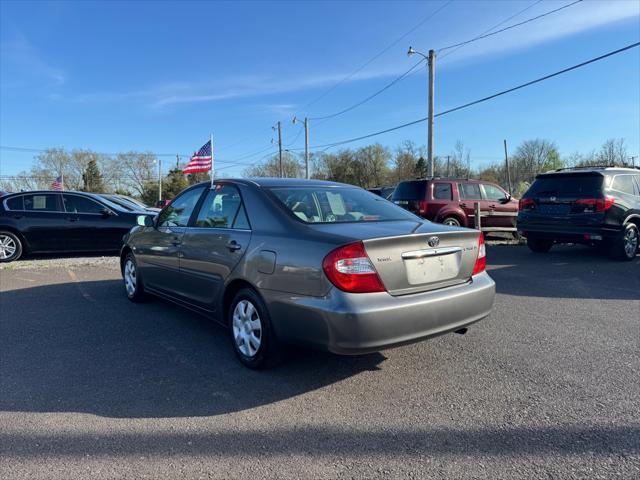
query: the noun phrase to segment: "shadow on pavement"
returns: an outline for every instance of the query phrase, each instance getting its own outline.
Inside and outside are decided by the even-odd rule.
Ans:
[[[155,300],[142,304],[133,304],[126,299],[121,282],[116,280],[81,282],[81,284],[65,283],[2,292],[0,351],[2,355],[0,370],[0,410],[35,412],[82,412],[111,417],[176,417],[217,415],[272,403],[329,385],[364,371],[375,369],[386,358],[379,354],[356,357],[343,357],[312,351],[292,352],[284,366],[273,370],[255,372],[241,366],[236,359],[225,330],[208,319],[161,300]]]

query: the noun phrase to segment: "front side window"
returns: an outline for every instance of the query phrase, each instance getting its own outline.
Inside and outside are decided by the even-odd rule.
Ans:
[[[481,195],[480,188],[479,184],[473,183],[459,183],[459,190],[460,198],[468,200],[473,199],[481,200]]]
[[[56,212],[60,211],[57,200],[58,194],[29,194],[23,196],[24,205],[24,209],[28,211],[37,211]]]
[[[443,200],[453,200],[452,191],[452,185],[449,183],[434,183],[434,199]]]
[[[218,184],[208,192],[201,206],[195,223],[195,227],[206,228],[234,228],[249,229],[248,223],[240,194],[235,186]]]
[[[203,191],[204,187],[200,187],[189,190],[181,194],[177,197],[166,207],[162,211],[159,215],[158,223],[158,227],[186,227],[189,221],[191,215]]]
[[[99,214],[106,209],[105,207],[94,201],[83,196],[63,194],[63,201],[66,212],[70,213]]]
[[[484,192],[485,190],[485,195],[487,200],[496,201],[502,200],[506,198],[505,192],[496,186],[491,184],[483,184]]]
[[[305,223],[337,223],[371,221],[388,221],[405,220],[416,221],[416,216],[374,194],[358,188],[338,187],[319,187],[277,187],[269,189],[277,200],[294,216]]]
[[[635,194],[634,188],[633,175],[616,175],[612,183],[612,189],[625,193],[633,195]]]

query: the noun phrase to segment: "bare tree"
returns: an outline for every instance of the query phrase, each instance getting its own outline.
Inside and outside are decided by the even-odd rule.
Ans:
[[[115,161],[117,166],[119,166],[121,174],[119,179],[121,184],[117,187],[136,192],[140,196],[146,191],[145,186],[147,182],[157,179],[158,158],[153,154],[148,152],[130,152],[118,154]]]
[[[622,166],[626,164],[628,155],[626,146],[625,146],[623,137],[618,139],[608,139],[602,146],[596,157],[598,161],[601,165]]]
[[[252,166],[244,170],[243,175],[249,177],[280,177],[280,167],[278,155],[274,155],[265,162],[264,163]],[[298,158],[289,152],[283,152],[282,161],[283,171],[285,178],[298,178],[302,177],[302,170],[300,162]]]

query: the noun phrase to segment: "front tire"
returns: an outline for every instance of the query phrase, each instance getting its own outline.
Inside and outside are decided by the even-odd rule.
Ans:
[[[638,229],[634,224],[630,223],[625,225],[622,234],[617,241],[615,241],[612,247],[612,251],[614,258],[625,261],[632,261],[636,256],[640,242],[640,237]]]
[[[444,219],[443,218],[442,224],[449,226],[458,227],[462,226],[461,225],[460,221],[457,218],[453,217],[448,217]]]
[[[8,231],[0,231],[0,263],[7,263],[18,259],[22,255],[23,249],[22,243],[16,235]]]
[[[282,350],[275,336],[268,311],[266,306],[258,294],[253,289],[245,288],[237,292],[230,306],[228,313],[228,321],[231,340],[234,350],[240,362],[249,368],[254,369],[270,368],[280,363],[283,357]]]
[[[538,239],[532,238],[527,238],[527,244],[529,248],[532,252],[539,253],[546,253],[550,250],[553,245],[553,241],[549,240]]]
[[[144,291],[144,287],[137,268],[137,263],[133,254],[132,253],[128,253],[125,258],[123,269],[123,276],[125,291],[129,300],[135,303],[141,302],[146,299],[146,295]]]

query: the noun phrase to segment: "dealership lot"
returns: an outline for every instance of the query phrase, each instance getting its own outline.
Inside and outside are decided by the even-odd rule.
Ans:
[[[396,477],[502,478],[636,478],[640,476],[640,256],[630,263],[616,262],[583,247],[556,247],[547,255],[533,255],[525,247],[495,246],[488,249],[489,269],[498,286],[494,312],[490,318],[472,327],[465,336],[447,335],[425,342],[362,357],[342,357],[307,351],[292,351],[286,364],[276,370],[255,372],[238,364],[224,331],[206,319],[158,299],[138,306],[126,301],[116,258],[31,260],[0,269],[1,310],[0,337],[0,478],[155,478],[173,476],[204,478],[251,477],[307,478]]]

